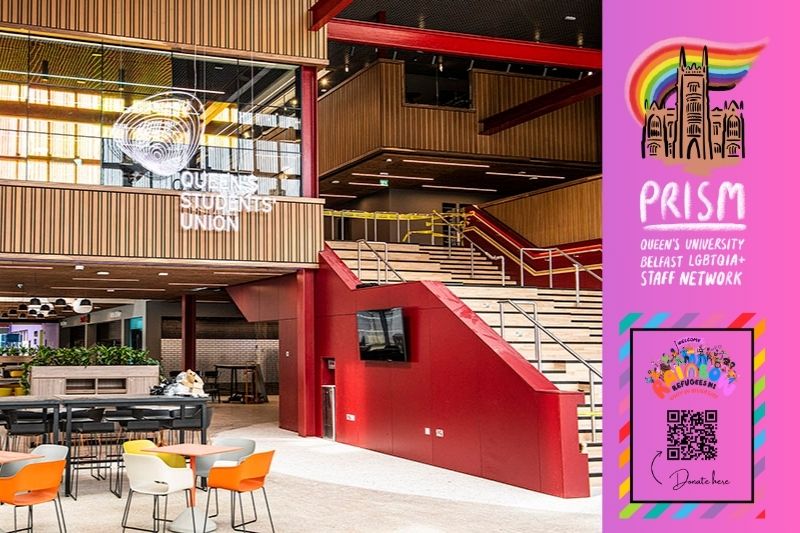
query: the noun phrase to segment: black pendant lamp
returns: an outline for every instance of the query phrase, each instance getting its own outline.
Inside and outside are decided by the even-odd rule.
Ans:
[[[92,304],[90,300],[83,298],[79,303],[80,306],[91,306]]]
[[[40,311],[47,312],[45,311],[50,311],[51,308],[49,304],[45,303],[41,305],[40,310]]]
[[[63,298],[57,298],[54,303],[55,306],[60,306],[62,307],[67,305],[66,300]]]
[[[41,305],[41,302],[39,298],[35,297],[34,297],[30,299],[29,304],[34,306],[38,306]]]
[[[28,306],[27,305],[23,303],[18,306],[18,310],[21,311],[26,311],[28,310]]]

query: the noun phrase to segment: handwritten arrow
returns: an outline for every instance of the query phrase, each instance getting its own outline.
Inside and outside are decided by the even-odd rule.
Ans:
[[[651,462],[651,474],[655,481],[661,485],[662,483],[656,476],[654,470],[654,465],[659,456],[661,456],[663,452],[659,450],[660,451],[657,451],[652,461]]]

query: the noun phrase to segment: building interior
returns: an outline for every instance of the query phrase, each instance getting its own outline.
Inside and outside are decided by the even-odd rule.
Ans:
[[[36,513],[33,531],[60,531],[59,505],[71,530],[115,531],[124,516],[145,525],[152,514],[183,512],[182,495],[154,509],[152,499],[135,500],[129,514],[120,440],[144,437],[163,445],[228,438],[253,439],[257,450],[276,450],[267,483],[269,518],[259,491],[252,502],[219,497],[216,531],[234,531],[237,522],[253,519],[255,530],[306,531],[599,531],[602,469],[601,4],[598,0],[484,3],[383,0],[263,0],[157,3],[73,2],[59,15],[57,2],[11,0],[0,11],[0,429],[4,451],[26,453],[68,431],[57,420],[20,434],[19,411],[71,409],[70,399],[148,396],[154,386],[197,372],[209,393],[197,426],[180,426],[146,414],[136,419],[157,424],[137,433],[106,411],[93,421],[112,431],[70,420],[69,481],[61,485],[63,503]],[[115,371],[141,354],[159,368],[149,379]],[[212,491],[196,490],[197,510],[213,499]],[[12,528],[11,511],[0,513],[0,528]],[[106,406],[84,399],[75,410]],[[108,509],[89,518],[84,511]]]

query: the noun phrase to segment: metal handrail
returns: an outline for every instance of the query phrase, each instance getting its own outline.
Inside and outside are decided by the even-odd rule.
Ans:
[[[595,395],[595,375],[602,381],[602,373],[598,370],[542,324],[538,321],[538,311],[536,302],[527,300],[514,300],[506,299],[497,301],[500,311],[500,324],[501,336],[505,338],[505,305],[510,305],[525,318],[534,325],[535,359],[537,365],[537,369],[541,371],[541,345],[538,333],[540,329],[543,332],[586,368],[588,370],[589,382],[589,405],[591,413],[591,428],[592,440],[594,441],[596,437],[596,418],[594,414],[596,406]],[[534,316],[532,316],[521,307],[520,304],[532,304]]]
[[[523,288],[525,285],[525,264],[524,257],[529,254],[528,252],[548,252],[549,287],[553,289],[553,252],[557,252],[566,258],[573,264],[575,271],[575,292],[576,304],[580,304],[580,271],[582,270],[586,272],[602,283],[602,278],[596,274],[562,250],[556,247],[542,248],[530,247],[520,248],[519,254],[520,272],[520,283]]]
[[[384,283],[388,283],[388,275],[390,270],[401,282],[407,282],[390,264],[388,260],[388,243],[380,241],[368,241],[364,238],[357,241],[357,275],[360,280],[362,279],[362,245],[372,252],[376,259],[376,281],[380,286],[381,280],[381,263],[383,263],[384,269]],[[383,246],[384,257],[381,257],[379,253],[373,248],[373,244],[379,245]]]
[[[501,255],[496,256],[489,253],[467,236],[464,231],[459,229],[458,226],[453,224],[444,217],[438,212],[434,210],[433,215],[443,221],[446,227],[455,229],[455,235],[459,242],[465,240],[470,243],[470,277],[474,279],[474,249],[479,250],[484,256],[493,261],[499,261],[501,266],[501,282],[502,286],[506,286],[506,275],[505,258]],[[450,247],[450,241],[448,238],[448,247]]]

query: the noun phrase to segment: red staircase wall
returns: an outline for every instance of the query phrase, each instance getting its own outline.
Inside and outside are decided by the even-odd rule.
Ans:
[[[468,218],[467,224],[492,237],[495,242],[486,239],[477,233],[468,231],[467,235],[483,248],[492,254],[499,255],[510,252],[514,258],[506,256],[507,274],[520,283],[521,276],[518,264],[519,252],[520,248],[534,248],[539,246],[532,243],[494,216],[477,206],[471,206],[470,209],[475,215]],[[602,264],[602,251],[591,250],[601,245],[601,240],[597,240],[562,244],[557,247],[573,255],[577,261],[585,265]],[[569,269],[569,273],[554,273],[553,286],[557,288],[575,288],[575,277],[572,263],[562,256],[553,255],[553,269]],[[525,264],[538,271],[548,271],[548,253],[529,252],[525,257]],[[581,269],[579,275],[581,288],[592,289],[602,289],[602,283]],[[548,287],[550,282],[548,276],[536,276],[526,275],[525,286]],[[596,270],[597,275],[602,276],[602,270]]]
[[[578,450],[577,405],[583,401],[583,394],[558,390],[440,282],[419,282],[356,289],[359,281],[329,248],[320,254],[320,268],[316,275],[315,304],[315,342],[321,384],[336,384],[336,433],[341,442],[562,497],[585,497],[589,495],[588,458]],[[363,362],[359,357],[355,311],[403,306],[411,361],[407,363]],[[284,340],[284,325],[292,325],[292,275],[230,288],[229,292],[249,321],[281,319],[281,344]],[[296,402],[296,378],[285,380],[284,366],[280,366],[281,427],[290,429],[296,422],[297,405],[284,406],[285,399]],[[335,370],[327,370],[326,359],[335,359]],[[435,437],[435,429],[444,429],[444,438]]]

